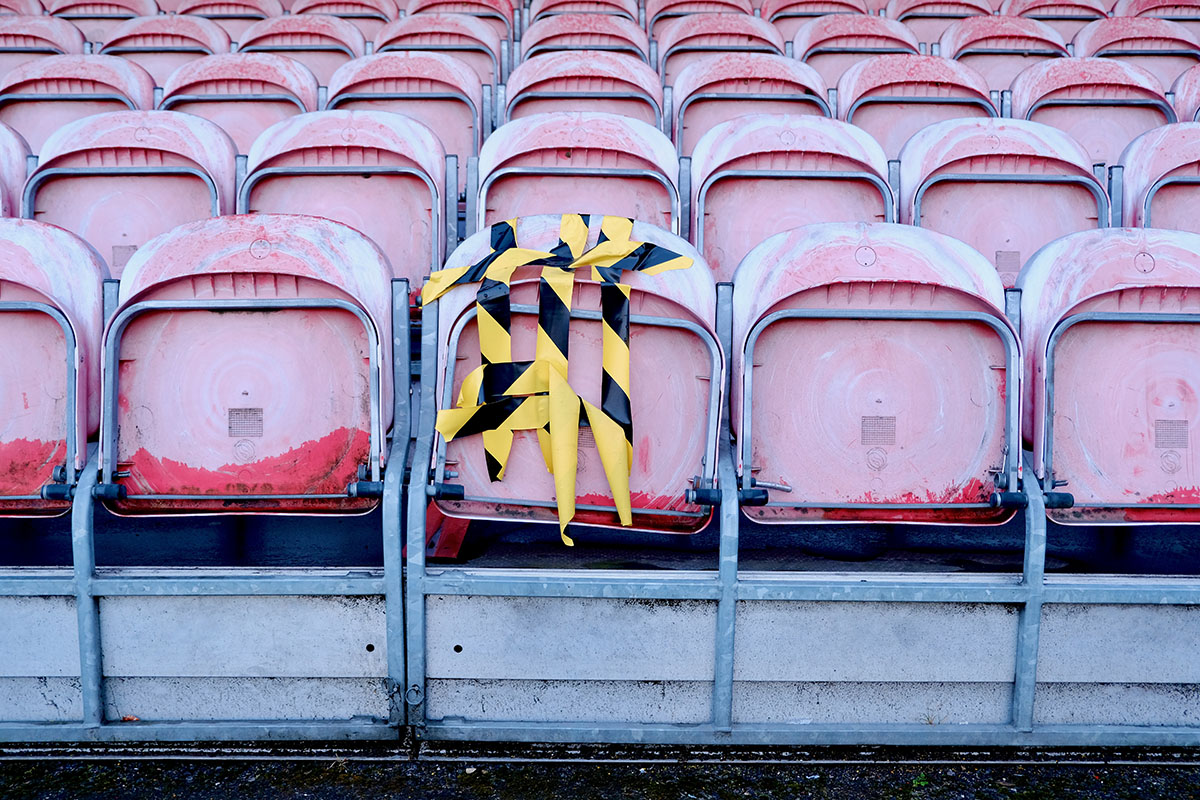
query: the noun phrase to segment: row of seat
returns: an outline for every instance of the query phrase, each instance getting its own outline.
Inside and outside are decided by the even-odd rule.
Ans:
[[[623,228],[631,247],[658,246],[685,269],[621,272],[629,307],[629,471],[632,524],[647,530],[684,533],[702,528],[716,499],[723,425],[732,428],[743,511],[763,523],[816,521],[998,523],[1010,518],[1035,476],[1048,488],[1049,515],[1066,523],[1197,522],[1192,431],[1198,423],[1200,235],[1118,228],[1075,233],[1039,251],[1021,270],[1019,304],[1010,303],[989,261],[961,242],[933,232],[892,224],[816,224],[783,232],[756,246],[733,274],[732,296],[722,302],[704,258],[684,240],[644,222]],[[448,515],[471,518],[554,521],[556,481],[544,470],[537,419],[514,422],[502,480],[495,480],[480,437],[466,432],[434,443],[433,418],[424,412],[413,427],[386,431],[408,401],[407,340],[392,350],[393,314],[407,310],[386,257],[363,236],[333,221],[302,216],[252,215],[199,221],[166,232],[138,252],[123,273],[108,322],[100,300],[106,265],[82,240],[58,228],[26,220],[0,220],[0,324],[10,345],[0,363],[4,425],[0,432],[0,513],[61,514],[88,461],[86,442],[98,432],[100,485],[96,493],[116,513],[357,513],[377,504],[385,469],[402,469],[410,436],[419,438],[411,478]],[[447,261],[456,274],[478,270],[426,306],[423,331],[437,346],[423,354],[421,398],[434,408],[450,408],[481,361],[476,304],[497,300],[478,291],[484,267],[509,245],[527,253],[505,277],[510,359],[544,358],[538,293],[550,291],[538,252],[553,260],[566,230],[574,260],[622,225],[600,215],[518,218],[468,238]],[[587,269],[573,271],[562,362],[572,390],[599,407],[610,335],[600,336],[603,291]],[[583,436],[578,449],[575,521],[616,526],[619,513],[609,468]],[[532,382],[505,395],[516,400],[545,391]],[[1021,468],[1022,438],[1031,448],[1032,475]]]

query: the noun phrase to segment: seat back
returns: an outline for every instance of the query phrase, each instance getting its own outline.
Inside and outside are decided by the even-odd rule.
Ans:
[[[231,45],[229,35],[213,21],[204,18],[179,15],[159,15],[129,20],[116,27],[105,40],[100,50],[102,54],[121,56],[137,63],[148,71],[160,87],[173,71],[184,64],[209,55],[229,53]]]
[[[87,41],[96,42],[103,42],[112,31],[124,21],[138,17],[155,15],[160,12],[155,0],[51,0],[46,7],[46,11],[51,15],[70,22],[79,29]]]
[[[711,59],[727,52],[756,52],[783,55],[785,51],[784,39],[772,25],[759,18],[743,14],[703,13],[677,18],[664,23],[658,35],[658,71],[665,85],[671,85],[680,72],[691,64]]]
[[[29,145],[19,133],[7,125],[0,123],[0,217],[21,217],[22,198],[30,153]]]
[[[1200,37],[1200,0],[1117,0],[1112,9],[1112,16],[1117,17],[1133,16],[1138,17],[1154,17],[1177,23],[1188,29],[1195,36]]]
[[[639,20],[639,3],[635,0],[533,0],[528,7],[528,15],[526,27],[542,18],[567,13],[589,13],[621,16],[637,24]]]
[[[775,26],[785,40],[791,40],[805,23],[814,18],[841,14],[874,16],[874,12],[865,0],[763,0],[759,8],[760,16]]]
[[[365,39],[355,26],[343,19],[325,15],[305,14],[266,19],[249,27],[238,42],[237,52],[273,52],[296,59],[311,70],[321,85],[327,85],[336,69],[349,61],[365,54]]]
[[[1173,104],[1178,120],[1190,122],[1200,120],[1200,65],[1186,70],[1175,82],[1171,87],[1171,91],[1174,95]]]
[[[752,115],[731,120],[715,127],[698,141],[692,157],[692,240],[705,256],[717,280],[729,280],[741,259],[768,236],[811,222],[890,222],[895,220],[895,202],[887,180],[887,160],[875,140],[857,128],[833,119],[772,115]]]
[[[651,37],[656,39],[661,37],[663,26],[680,17],[704,14],[723,13],[753,16],[754,8],[751,0],[647,0],[644,2],[646,30]]]
[[[617,16],[596,14],[570,13],[545,17],[529,26],[521,40],[521,59],[526,60],[543,53],[568,51],[593,50],[610,51],[632,55],[649,63],[649,41],[645,33],[639,26],[625,18]]]
[[[888,0],[885,11],[886,17],[903,23],[910,29],[919,41],[930,44],[938,41],[949,27],[956,22],[963,19],[981,16],[990,16],[994,13],[992,5],[986,0],[953,0],[949,3],[938,0]]]
[[[410,16],[423,13],[446,13],[465,14],[478,18],[492,28],[500,38],[511,42],[518,39],[514,11],[514,7],[509,0],[409,0],[405,13]]]
[[[222,28],[234,42],[240,41],[246,30],[256,22],[274,17],[284,16],[284,6],[277,0],[182,0],[176,13],[208,19]]]
[[[116,484],[106,495],[109,508],[121,514],[219,513],[223,512],[346,513],[369,511],[379,500],[353,494],[359,480],[380,481],[391,408],[392,379],[391,342],[391,270],[383,253],[361,234],[333,221],[308,217],[258,215],[207,220],[179,227],[146,244],[122,275],[118,308],[105,333],[105,364],[122,366],[105,370],[100,452],[101,484]]]
[[[1170,229],[1200,233],[1200,221],[1196,214],[1196,205],[1200,200],[1200,122],[1187,122],[1158,127],[1135,139],[1122,154],[1120,162],[1123,168],[1123,204],[1124,224],[1135,227]]]
[[[290,10],[291,14],[326,14],[342,18],[354,24],[363,34],[368,41],[373,41],[378,32],[386,25],[399,17],[399,11],[395,0],[295,0]]]
[[[0,15],[0,74],[35,59],[51,55],[83,53],[85,41],[81,32],[68,21],[48,16],[24,16]]]
[[[983,76],[991,90],[1000,91],[1009,88],[1016,75],[1029,66],[1044,60],[1070,56],[1063,37],[1047,24],[1031,18],[1013,16],[967,17],[949,26],[939,41],[941,55],[958,61],[974,69]]]
[[[567,52],[548,53],[522,63],[515,68],[507,81],[503,117],[505,122],[547,111],[597,111],[627,116],[657,127],[663,127],[663,90],[655,71],[635,56],[614,52],[594,51],[584,55]]]
[[[1043,22],[1058,32],[1068,42],[1080,29],[1094,20],[1107,18],[1109,5],[1103,0],[1004,0],[999,9],[1001,15],[1026,17]]]
[[[1200,63],[1200,34],[1195,34],[1180,24],[1163,19],[1145,16],[1135,17],[1115,17],[1090,23],[1079,31],[1073,39],[1075,55],[1117,58],[1127,63],[1142,67],[1156,76],[1164,87],[1170,86],[1186,70]]]
[[[502,43],[500,36],[484,21],[466,14],[438,14],[428,12],[408,17],[403,17],[383,27],[374,39],[374,53],[411,50],[444,52],[466,62],[477,74],[484,85],[498,85],[507,76],[507,41]]]
[[[992,492],[1018,483],[1020,353],[1017,337],[1002,313],[1004,291],[988,261],[960,241],[906,226],[882,224],[814,224],[769,237],[740,263],[733,281],[733,413],[741,487],[767,489],[768,504],[742,507],[748,518],[767,523],[826,522],[1001,523],[1015,512],[990,504]]]
[[[1200,523],[1200,489],[1197,485],[1197,461],[1190,446],[1198,417],[1197,401],[1200,391],[1200,236],[1176,231],[1112,229],[1074,234],[1045,247],[1024,267],[1017,285],[1022,289],[1022,331],[1027,350],[1027,435],[1032,438],[1035,470],[1046,486],[1072,495],[1073,507],[1048,509],[1049,518],[1062,524]]]
[[[906,54],[915,55],[920,52],[920,44],[915,35],[905,24],[878,16],[845,15],[839,14],[809,20],[799,27],[793,39],[793,56],[816,70],[829,86],[836,86],[842,75],[855,64],[881,54]]]

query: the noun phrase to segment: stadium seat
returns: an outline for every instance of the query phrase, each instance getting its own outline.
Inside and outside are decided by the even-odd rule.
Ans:
[[[291,14],[326,14],[339,17],[352,23],[360,30],[368,41],[372,41],[382,28],[400,15],[395,0],[294,0],[290,10]]]
[[[1154,74],[1165,88],[1169,86],[1186,70],[1200,63],[1200,39],[1180,24],[1152,17],[1114,17],[1093,22],[1081,29],[1073,39],[1074,54],[1081,57],[1093,56],[1115,58],[1141,67]]]
[[[478,169],[479,185],[475,224],[468,215],[469,232],[513,217],[553,213],[557,210],[589,208],[598,213],[625,216],[677,231],[680,223],[679,165],[672,142],[653,126],[622,116],[597,112],[548,112],[527,117],[497,128],[481,147]]]
[[[711,487],[715,470],[724,363],[715,335],[715,288],[706,264],[686,241],[639,221],[625,232],[631,242],[652,244],[691,261],[690,266],[653,275],[633,270],[621,271],[620,282],[628,287],[629,329],[627,399],[632,429],[628,447],[609,448],[613,462],[602,461],[597,448],[622,433],[607,414],[600,420],[592,409],[582,416],[575,443],[574,413],[552,421],[550,442],[566,437],[570,446],[556,452],[554,475],[549,474],[535,430],[514,429],[502,480],[491,481],[490,457],[480,435],[454,435],[448,443],[438,436],[429,465],[417,463],[412,471],[434,491],[442,477],[463,489],[458,501],[435,491],[437,508],[446,516],[552,522],[556,520],[611,527],[621,525],[617,496],[607,476],[628,480],[629,521],[634,529],[687,534],[704,528],[711,511],[686,500],[694,478]],[[452,287],[424,312],[436,320],[438,360],[422,366],[436,376],[438,409],[456,408],[465,379],[481,362],[476,305],[479,285],[466,283]],[[607,365],[609,332],[599,318],[603,291],[588,269],[577,269],[563,354],[569,356],[568,388],[597,409],[610,410],[600,371]],[[539,285],[543,268],[536,262],[515,268],[510,281],[511,359],[546,358],[538,325]],[[557,214],[514,219],[516,247],[547,251],[559,248],[562,217]],[[489,256],[509,225],[497,231],[484,230],[465,240],[447,261],[447,271],[476,265]],[[592,214],[586,243],[570,253],[587,252],[598,240],[601,225],[611,229],[614,219]],[[541,288],[540,299],[546,301],[550,288]],[[457,477],[444,470],[449,462]]]
[[[378,504],[360,481],[379,482],[386,451],[384,434],[392,418],[391,269],[383,253],[361,234],[331,220],[294,216],[259,215],[210,219],[176,228],[145,244],[122,275],[117,312],[105,333],[105,369],[100,439],[101,494],[107,507],[119,514],[259,513],[362,513]]]
[[[0,362],[0,410],[5,422],[0,431],[0,516],[45,516],[65,513],[72,507],[67,489],[75,484],[86,463],[88,438],[98,428],[100,403],[100,337],[103,324],[101,285],[109,273],[93,249],[69,232],[50,225],[12,218],[0,220],[0,331],[6,346]]]
[[[1021,120],[994,119],[986,120],[949,120],[925,127],[911,138],[900,153],[901,221],[962,239],[992,260],[1006,287],[1012,286],[1022,263],[1043,245],[1070,232],[1108,226],[1110,213],[1106,191],[1092,170],[1092,163],[1085,148],[1066,134],[1048,126]]]
[[[408,16],[427,13],[453,13],[473,16],[485,22],[502,38],[512,42],[517,38],[517,20],[514,7],[509,0],[409,0],[406,10]]]
[[[434,133],[418,121],[391,112],[335,110],[296,116],[269,127],[250,148],[246,175],[238,195],[239,213],[315,214],[347,224],[370,237],[389,257],[397,277],[408,278],[414,287],[445,258],[448,222],[446,218],[447,179],[445,154]]]
[[[593,51],[583,56],[570,52],[548,53],[520,64],[512,72],[507,81],[502,119],[506,122],[546,111],[597,111],[628,116],[662,128],[664,109],[663,90],[657,74],[643,61],[633,56],[615,52]]]
[[[270,125],[298,114],[318,110],[318,82],[309,69],[294,59],[269,53],[238,53],[210,56],[187,63],[171,74],[164,86],[159,108],[198,115],[217,124],[233,139],[239,153],[247,153],[255,138]]]
[[[755,12],[751,0],[647,0],[644,4],[646,29],[651,38],[659,39],[662,34],[662,26],[677,18],[700,14],[727,13],[750,16]]]
[[[64,125],[44,142],[37,166],[26,181],[20,215],[55,224],[82,236],[105,256],[114,277],[118,277],[135,250],[153,237],[184,222],[231,213],[234,207],[235,149],[231,139],[213,123],[195,116],[165,111],[115,111],[91,116]]]
[[[1200,122],[1186,122],[1159,127],[1147,132],[1130,143],[1121,156],[1123,191],[1122,207],[1124,224],[1133,227],[1151,227],[1200,233],[1200,216],[1196,213],[1200,199]]]
[[[272,18],[256,23],[246,30],[237,46],[237,52],[273,52],[296,59],[309,68],[322,85],[327,85],[335,70],[346,62],[364,55],[366,43],[360,31],[346,20],[326,15],[304,14]]]
[[[992,5],[986,0],[953,0],[949,3],[942,0],[889,0],[885,12],[887,18],[904,23],[919,41],[925,43],[937,42],[949,26],[959,20],[980,16],[990,16],[994,13]]]
[[[2,0],[0,3],[0,15],[35,16],[40,16],[45,14],[45,9],[40,0]]]
[[[785,55],[785,43],[773,26],[759,18],[741,14],[703,13],[678,18],[662,24],[658,39],[658,70],[665,85],[672,85],[676,76],[689,65],[729,52],[757,52]]]
[[[1063,37],[1047,24],[1031,18],[1011,16],[968,17],[950,25],[939,40],[939,54],[967,65],[982,75],[991,90],[1002,91],[1009,88],[1016,75],[1029,66],[1043,60],[1070,56]]]
[[[610,15],[569,13],[545,17],[529,26],[521,40],[521,56],[523,61],[543,53],[566,51],[570,52],[599,50],[630,54],[649,62],[649,41],[644,31],[636,24],[622,17]]]
[[[1115,164],[1127,144],[1142,133],[1155,127],[1176,121],[1175,111],[1164,94],[1157,78],[1141,68],[1114,59],[1073,58],[1051,60],[1033,66],[1019,74],[1012,84],[1011,97],[1012,116],[1053,126],[1068,133],[1085,147],[1094,163]]]
[[[445,14],[423,13],[409,17],[403,17],[383,27],[374,40],[374,53],[415,50],[421,51],[444,52],[462,60],[475,70],[483,84],[496,86],[507,76],[508,41],[503,41],[488,24],[477,18],[464,14]]]
[[[29,61],[46,56],[64,54],[80,54],[84,52],[85,40],[79,30],[69,22],[48,16],[26,16],[0,15],[0,74]]]
[[[1001,15],[1021,16],[1043,22],[1058,32],[1068,42],[1084,26],[1094,20],[1106,18],[1108,14],[1108,3],[1103,0],[1004,0],[999,9]]]
[[[896,158],[905,142],[921,127],[947,119],[996,117],[998,113],[983,77],[970,68],[952,60],[928,56],[900,54],[878,56],[855,64],[844,73],[837,86],[838,117],[865,130],[878,141],[889,158]]]
[[[852,15],[832,15],[809,20],[799,27],[793,39],[793,53],[795,58],[801,60],[820,74],[828,86],[835,86],[845,71],[855,64],[880,54],[918,54],[922,48],[916,37],[904,24],[878,16]]]
[[[862,130],[836,120],[786,115],[751,115],[719,124],[699,139],[692,156],[691,239],[702,252],[718,280],[729,280],[742,257],[769,236],[810,222],[894,222],[895,202],[887,181],[888,169],[885,155],[876,142]]]
[[[445,53],[386,52],[357,59],[342,66],[330,80],[326,109],[369,110],[396,112],[424,123],[434,132],[447,154],[458,155],[460,185],[465,185],[466,164],[469,158],[476,156],[484,135],[489,131],[492,110],[476,73],[465,63]],[[395,264],[397,258],[389,253]]]
[[[690,155],[700,137],[716,125],[734,118],[755,113],[831,116],[825,83],[811,67],[784,56],[755,53],[727,53],[695,63],[681,70],[673,85],[673,138],[680,155]]]
[[[765,494],[765,504],[741,506],[747,517],[761,523],[868,522],[998,524],[1012,517],[1015,509],[992,504],[993,493],[1017,487],[1020,453],[1019,429],[1021,358],[1016,333],[1003,315],[1004,290],[987,260],[963,242],[900,224],[813,224],[771,236],[747,255],[733,277],[733,415],[741,489]]]
[[[1200,65],[1188,70],[1179,77],[1172,86],[1171,90],[1174,96],[1174,106],[1179,121],[1195,121],[1200,120]]]
[[[227,33],[213,21],[202,18],[178,15],[160,15],[129,20],[116,27],[104,41],[99,53],[120,56],[141,65],[161,87],[173,71],[182,65],[209,55],[229,53],[232,44]]]
[[[21,202],[30,152],[29,145],[19,133],[8,126],[0,123],[0,217],[21,217]]]
[[[528,23],[532,24],[542,18],[567,13],[594,13],[621,16],[635,23],[640,23],[639,4],[636,0],[534,0],[529,4],[528,15]]]
[[[1022,332],[1027,351],[1026,432],[1032,438],[1034,468],[1045,487],[1069,495],[1072,502],[1049,504],[1048,517],[1061,524],[1194,523],[1200,521],[1200,489],[1196,482],[1197,463],[1191,454],[1200,385],[1200,329],[1196,324],[1200,286],[1200,236],[1182,232],[1123,228],[1080,233],[1057,240],[1038,252],[1020,273]]]
[[[841,14],[864,15],[875,15],[865,0],[762,0],[760,11],[761,17],[775,26],[785,40],[792,40],[800,27],[813,18]]]
[[[284,15],[284,6],[277,0],[181,0],[176,13],[207,18],[224,29],[233,41],[238,41],[250,26],[262,20]]]
[[[87,41],[96,42],[104,41],[114,29],[124,21],[138,17],[155,15],[160,12],[155,0],[49,0],[45,10],[51,15],[70,22],[79,29]]]
[[[1117,0],[1112,9],[1112,16],[1154,17],[1167,20],[1185,26],[1195,37],[1200,37],[1200,0]]]
[[[117,110],[151,110],[154,105],[154,80],[136,64],[115,57],[87,55],[64,55],[38,59],[19,66],[0,78],[0,121],[20,132],[34,152],[39,152],[47,137],[64,124],[93,114]]]

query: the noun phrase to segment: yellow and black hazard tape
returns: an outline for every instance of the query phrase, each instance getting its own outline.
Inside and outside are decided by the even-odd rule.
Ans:
[[[629,315],[630,287],[619,280],[625,271],[639,271],[650,275],[691,266],[692,259],[655,244],[630,241],[633,221],[622,217],[604,216],[597,245],[584,253],[590,221],[589,215],[563,214],[558,244],[551,252],[523,249],[516,244],[516,219],[494,224],[490,230],[491,252],[476,264],[436,271],[422,289],[422,302],[432,302],[454,285],[480,283],[476,298],[481,364],[465,378],[455,408],[439,411],[436,428],[447,441],[467,435],[482,434],[490,479],[502,480],[516,430],[536,430],[546,467],[554,475],[560,531],[565,544],[574,544],[564,531],[575,514],[575,487],[579,423],[586,414],[622,526],[632,525],[629,479],[632,465],[633,426],[630,393]],[[591,267],[590,279],[601,284],[602,349],[601,404],[597,407],[576,395],[568,383],[569,325],[574,284],[580,267]],[[513,361],[509,285],[514,271],[521,266],[541,266],[536,350],[533,361]]]

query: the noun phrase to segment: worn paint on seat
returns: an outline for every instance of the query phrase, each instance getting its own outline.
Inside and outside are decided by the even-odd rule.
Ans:
[[[854,15],[831,15],[810,20],[798,28],[793,40],[793,55],[818,72],[829,86],[835,86],[846,71],[855,64],[881,54],[919,54],[920,43],[915,35],[905,24],[882,17]]]
[[[1001,91],[1008,88],[1017,74],[1029,66],[1044,60],[1070,56],[1065,40],[1058,32],[1045,23],[1028,17],[1009,16],[968,17],[949,26],[940,39],[941,55],[967,65],[982,75],[991,90]]]
[[[1135,227],[1151,227],[1200,233],[1200,219],[1196,212],[1200,196],[1200,122],[1188,122],[1158,127],[1135,139],[1123,152],[1120,163],[1123,167],[1123,207],[1125,224]]]

